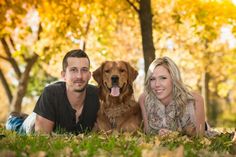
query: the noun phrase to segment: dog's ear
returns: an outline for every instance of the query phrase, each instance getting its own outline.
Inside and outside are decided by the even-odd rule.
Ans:
[[[138,71],[131,66],[128,62],[125,62],[126,66],[128,70],[128,79],[130,84],[134,83],[133,82],[136,78],[138,74]]]
[[[102,76],[104,65],[105,67],[106,62],[103,62],[100,67],[99,67],[93,72],[93,76],[94,80],[99,84],[97,85],[101,85],[103,80]]]
[[[93,74],[92,74],[94,79],[98,84],[98,85],[102,83],[102,74],[103,68],[105,63],[101,63],[103,64],[94,71],[93,70]]]

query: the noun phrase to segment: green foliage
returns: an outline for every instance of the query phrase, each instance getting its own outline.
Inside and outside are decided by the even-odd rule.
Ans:
[[[220,152],[226,152],[230,151],[230,149],[232,144],[233,143],[229,140],[232,139],[232,134],[228,133],[224,133],[226,134],[222,134],[218,137],[213,138],[212,141],[212,145],[211,143],[210,148],[211,152],[213,150],[218,150]]]
[[[50,75],[44,71],[39,69],[39,67],[35,67],[35,68],[32,72],[32,74],[29,81],[28,85],[27,92],[26,96],[39,96],[42,92],[45,86],[46,85],[56,81],[57,79],[57,78]]]
[[[219,154],[219,156],[225,156],[230,153],[233,145],[232,138],[232,134],[228,133],[223,133],[213,138],[192,138],[175,133],[162,137],[151,135],[146,135],[140,132],[134,133],[122,133],[122,134],[115,132],[107,134],[103,133],[96,133],[80,134],[76,136],[71,134],[53,134],[49,136],[43,135],[18,135],[14,132],[6,131],[2,126],[0,129],[0,155],[11,154],[16,154],[16,156],[39,156],[40,154],[46,156],[58,156],[56,155],[65,156],[136,156],[134,157],[145,156],[149,157],[152,156],[177,156],[181,153],[188,157],[197,156],[210,156],[213,154]]]

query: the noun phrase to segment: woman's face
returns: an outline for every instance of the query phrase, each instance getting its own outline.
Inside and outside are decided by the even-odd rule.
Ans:
[[[155,93],[157,97],[164,105],[168,105],[171,101],[173,96],[172,95],[173,86],[173,82],[170,74],[166,68],[164,66],[160,65],[155,68],[151,77],[150,78],[150,85],[153,92]]]

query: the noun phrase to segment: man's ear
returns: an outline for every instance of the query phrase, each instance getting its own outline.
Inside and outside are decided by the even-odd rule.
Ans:
[[[89,71],[89,81],[91,79],[92,75],[91,71]]]
[[[65,79],[65,72],[63,71],[61,71],[61,77],[64,81]]]

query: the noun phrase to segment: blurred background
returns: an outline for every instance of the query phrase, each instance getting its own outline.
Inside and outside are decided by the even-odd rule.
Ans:
[[[184,82],[194,90],[202,94],[204,98],[207,121],[214,127],[232,128],[236,126],[236,0],[120,0],[30,0],[0,0],[0,96],[0,121],[4,122],[11,111],[31,113],[40,94],[45,86],[60,79],[62,58],[70,49],[80,48],[86,51],[90,57],[91,63],[91,71],[95,70],[104,60],[126,60],[140,73],[134,83],[134,89],[136,100],[143,89],[145,75],[149,64],[155,57],[168,56],[174,60],[180,68]],[[92,78],[91,84],[96,84]]]

